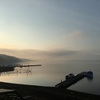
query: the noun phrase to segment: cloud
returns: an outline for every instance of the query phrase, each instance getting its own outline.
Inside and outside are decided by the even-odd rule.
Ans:
[[[63,57],[67,56],[65,57],[73,55],[77,53],[77,51],[66,50],[62,49],[46,50],[42,51],[43,50],[32,50],[34,49],[30,50],[31,49],[27,50],[15,50],[11,49],[13,50],[9,49],[0,49],[0,53],[11,55],[19,57],[32,58],[39,58],[37,57],[44,58],[58,58]]]
[[[66,46],[68,49],[77,50],[84,50],[82,51],[87,50],[91,50],[95,48],[98,48],[99,46],[99,44],[98,44],[100,40],[99,41],[98,37],[91,33],[88,33],[84,31],[84,32],[79,31],[75,31],[70,33],[69,33],[66,35],[65,35],[63,39],[64,39],[63,42],[63,44],[66,44]]]
[[[70,33],[69,33],[64,37],[69,40],[70,40],[83,39],[89,37],[87,36],[89,35],[84,32],[79,31],[75,31]]]

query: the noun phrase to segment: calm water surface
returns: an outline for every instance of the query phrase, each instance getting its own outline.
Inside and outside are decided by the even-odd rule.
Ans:
[[[54,86],[62,80],[66,79],[65,78],[65,75],[72,73],[76,75],[77,74],[83,71],[91,71],[89,70],[93,71],[94,76],[93,80],[89,80],[86,78],[83,79],[70,87],[69,88],[69,89],[74,90],[90,93],[95,94],[99,94],[100,96],[100,79],[99,81],[100,73],[100,62],[94,62],[90,61],[92,62],[71,62],[57,63],[49,64],[51,63],[46,64],[48,63],[43,63],[42,66],[27,68],[21,68],[17,69],[13,72],[9,72],[3,73],[0,74],[0,80],[4,82],[18,83],[25,84],[35,85],[48,86]]]

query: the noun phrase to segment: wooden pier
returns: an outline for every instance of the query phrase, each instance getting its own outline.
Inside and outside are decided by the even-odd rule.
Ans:
[[[34,65],[17,65],[14,67],[30,67],[39,66],[43,66],[40,64],[36,64]]]
[[[42,64],[37,64],[31,65],[25,64],[27,65],[23,64],[16,64],[12,65],[0,65],[0,67],[29,67],[38,66],[42,66]]]

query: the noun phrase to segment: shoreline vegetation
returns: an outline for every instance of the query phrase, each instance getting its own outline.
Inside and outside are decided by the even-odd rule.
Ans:
[[[25,85],[12,83],[0,82],[0,88],[8,89],[12,89],[17,91],[19,93],[24,97],[25,96],[30,96],[32,97],[31,100],[71,100],[69,99],[74,100],[98,100],[100,99],[100,95],[91,94],[87,93],[79,92],[67,89],[59,89],[55,87],[49,87],[41,86],[29,85]]]

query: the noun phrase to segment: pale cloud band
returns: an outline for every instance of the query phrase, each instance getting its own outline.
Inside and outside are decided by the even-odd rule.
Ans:
[[[58,50],[45,51],[35,50],[16,50],[4,49],[0,49],[0,53],[3,54],[5,54],[18,57],[21,58],[30,59],[35,61],[50,62],[56,62],[54,63],[59,62],[61,62],[66,61],[64,62],[69,61],[99,61],[100,57],[100,50],[97,55],[95,52],[85,52],[79,51],[63,50],[64,49],[60,50],[62,49]]]

